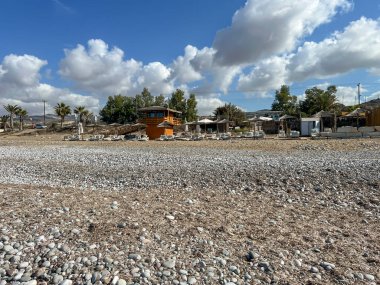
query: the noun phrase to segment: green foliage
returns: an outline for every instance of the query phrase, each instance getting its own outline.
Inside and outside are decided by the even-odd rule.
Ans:
[[[107,123],[118,123],[123,124],[135,121],[138,116],[137,111],[141,108],[153,106],[157,106],[168,107],[182,112],[182,119],[192,120],[196,120],[197,114],[197,110],[196,108],[197,104],[194,93],[190,95],[189,99],[185,100],[185,95],[182,90],[178,89],[174,92],[168,102],[165,102],[165,98],[162,94],[156,97],[152,96],[147,88],[144,88],[141,94],[137,94],[134,98],[120,95],[110,96],[105,106],[100,112],[103,121]]]
[[[287,114],[292,115],[298,114],[297,98],[296,96],[292,96],[290,93],[289,86],[285,85],[282,85],[280,89],[281,90],[276,90],[275,99],[273,103],[272,104],[272,110],[275,111],[282,111]]]
[[[235,105],[229,103],[215,109],[213,112],[214,116],[215,116],[220,119],[227,119],[227,120],[235,122],[235,125],[239,126],[244,124],[243,122],[244,120],[245,122],[246,118],[245,112]]]
[[[88,110],[85,110],[83,113],[83,119],[85,123],[86,124],[92,123],[91,122],[91,120],[93,116],[93,113]]]
[[[85,106],[77,106],[76,108],[75,106],[74,113],[78,115],[79,115],[79,121],[82,123],[84,123],[84,115],[85,115],[87,110],[86,110]]]
[[[126,124],[124,123],[135,121],[137,117],[137,99],[120,95],[115,95],[113,96],[109,96],[105,107],[100,111],[100,115],[103,121],[107,123],[115,123]]]
[[[28,115],[28,111],[24,109],[20,108],[16,111],[15,115],[16,114],[19,118],[20,124],[19,123],[20,130],[23,130],[24,121],[25,117],[29,116]]]
[[[197,120],[197,102],[194,94],[190,94],[190,95],[186,102],[186,112],[185,117],[188,122]]]
[[[159,106],[164,107],[165,105],[165,98],[161,93],[160,95],[155,97],[154,102],[154,106]]]
[[[61,119],[61,128],[62,128],[65,116],[66,116],[72,113],[71,112],[70,106],[69,106],[62,102],[63,103],[57,103],[57,104],[54,108],[55,112]]]
[[[4,130],[5,132],[6,130],[7,122],[9,118],[9,117],[8,115],[4,115],[0,117],[0,119],[1,125]]]
[[[57,123],[56,122],[52,122],[50,128],[55,131],[57,130]]]
[[[149,107],[154,105],[155,99],[151,94],[147,88],[144,88],[141,94],[137,94],[135,97],[137,108]]]
[[[305,91],[305,100],[301,101],[300,106],[300,110],[306,114],[311,115],[323,110],[324,111],[333,111],[337,110],[339,106],[337,103],[337,99],[336,94],[337,90],[336,86],[328,86],[327,90],[323,90],[316,87],[314,87]]]
[[[174,109],[178,111],[182,112],[183,119],[185,119],[186,113],[186,104],[185,93],[181,89],[177,89],[176,91],[172,93],[171,97],[168,102],[169,106],[169,108]]]
[[[13,105],[7,104],[9,105],[4,105],[4,109],[9,113],[10,123],[10,127],[13,131],[14,125],[13,117],[20,108],[18,105]]]

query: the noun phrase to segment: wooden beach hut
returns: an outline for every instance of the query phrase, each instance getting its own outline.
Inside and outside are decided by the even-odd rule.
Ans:
[[[163,107],[159,106],[152,106],[150,107],[141,108],[137,111],[139,111],[141,119],[138,121],[146,125],[146,132],[147,136],[151,139],[155,139],[159,138],[163,135],[169,136],[174,134],[173,127],[176,126],[181,125],[181,116],[182,112],[176,110]]]

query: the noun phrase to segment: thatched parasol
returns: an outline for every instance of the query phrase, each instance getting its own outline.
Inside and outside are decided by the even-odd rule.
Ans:
[[[323,111],[320,111],[312,116],[312,117],[317,118],[330,118],[334,116],[334,114],[326,111],[321,110]]]
[[[295,119],[296,117],[289,115],[284,115],[278,119],[281,121],[291,119]]]

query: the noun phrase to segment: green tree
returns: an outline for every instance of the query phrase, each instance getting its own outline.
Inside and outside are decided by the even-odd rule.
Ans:
[[[18,105],[13,105],[7,104],[9,105],[4,105],[4,109],[9,113],[10,125],[11,130],[15,129],[14,128],[14,123],[13,118],[16,113],[20,108]]]
[[[16,111],[15,115],[16,114],[19,118],[20,124],[20,130],[23,130],[24,121],[25,117],[29,116],[28,115],[28,111],[24,109],[20,108]]]
[[[4,115],[0,117],[0,120],[2,127],[4,130],[5,132],[7,129],[7,122],[9,118],[9,117],[8,115]]]
[[[74,113],[75,115],[76,113],[79,117],[79,122],[84,123],[83,118],[84,120],[84,115],[86,111],[86,110],[85,106],[77,106],[76,108],[75,106]]]
[[[161,93],[160,95],[155,97],[154,100],[154,106],[162,106],[162,108],[165,104],[165,98]]]
[[[287,114],[292,115],[298,114],[297,97],[295,96],[291,96],[289,86],[285,85],[282,85],[280,89],[281,90],[276,90],[275,95],[275,99],[273,103],[272,104],[272,110],[275,111],[282,111]]]
[[[197,103],[196,98],[194,94],[190,94],[190,95],[186,102],[186,119],[188,122],[196,120],[198,115],[197,112]]]
[[[227,120],[235,122],[235,124],[239,126],[242,125],[246,118],[245,112],[235,105],[230,103],[229,103],[215,109],[213,112],[214,116],[215,116],[220,119],[227,119]]]
[[[57,103],[57,104],[54,108],[55,112],[60,118],[61,128],[63,127],[63,123],[66,116],[70,114],[71,114],[71,110],[70,106],[69,106],[62,102],[63,103]]]
[[[147,88],[144,88],[141,94],[137,94],[135,97],[137,108],[141,108],[153,106],[155,101],[155,97],[151,95],[151,94]]]
[[[93,113],[88,110],[85,110],[83,113],[83,119],[85,123],[86,124],[92,123],[91,122],[91,118],[93,117]]]
[[[186,115],[186,104],[185,93],[181,89],[177,89],[176,91],[172,93],[171,97],[168,102],[168,107],[176,110],[182,112],[182,119],[185,119]]]
[[[119,123],[123,124],[129,122],[135,121],[137,118],[137,103],[136,98],[133,98],[120,95],[115,95],[113,96],[109,96],[106,104],[100,112],[100,117],[101,115],[103,121],[107,123]]]
[[[336,95],[337,90],[336,86],[331,85],[326,89],[328,90],[324,90],[317,87],[314,87],[305,91],[305,99],[300,103],[300,107],[301,111],[309,115],[311,115],[323,110],[324,111],[334,111],[339,107],[338,102]]]

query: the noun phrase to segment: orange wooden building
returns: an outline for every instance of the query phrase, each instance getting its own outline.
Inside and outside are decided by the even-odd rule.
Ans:
[[[146,132],[147,136],[151,139],[155,139],[160,138],[161,135],[173,135],[173,127],[177,125],[181,125],[181,116],[182,112],[175,110],[159,106],[150,106],[152,107],[147,107],[139,109],[140,117],[141,119],[138,121],[141,123],[146,124]]]

